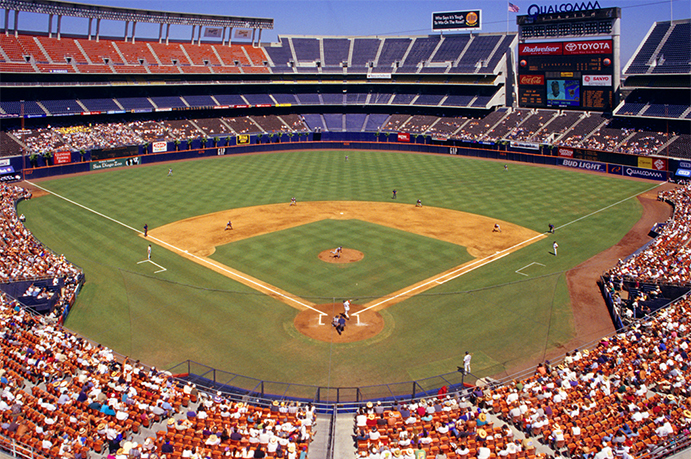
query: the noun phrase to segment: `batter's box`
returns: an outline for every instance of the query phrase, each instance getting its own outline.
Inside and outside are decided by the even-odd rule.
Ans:
[[[533,262],[515,271],[518,274],[529,277],[529,274],[524,273],[523,270],[525,270],[534,265],[536,265],[544,267],[546,265],[537,262]]]

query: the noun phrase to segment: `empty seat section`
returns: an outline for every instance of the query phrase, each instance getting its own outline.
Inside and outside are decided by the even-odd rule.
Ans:
[[[664,22],[659,22],[654,25],[652,30],[629,66],[626,70],[626,74],[646,73],[649,68],[647,64],[671,25],[669,21]]]
[[[219,45],[212,45],[222,60],[224,65],[227,66],[251,65],[251,63],[244,51],[244,47],[240,45],[233,45],[229,46]]]
[[[397,62],[401,62],[412,40],[408,38],[385,38],[383,45],[382,50],[379,56],[376,69],[382,72],[390,72],[394,63]]]
[[[88,64],[86,58],[76,44],[74,39],[64,38],[61,39],[45,37],[37,37],[42,46],[53,62],[60,63],[66,62],[67,58],[70,58],[72,62],[82,64]]]
[[[372,104],[388,104],[393,94],[389,93],[375,93],[371,95],[369,103]]]
[[[322,94],[322,99],[325,105],[342,105],[344,102],[344,95],[341,93],[326,93]]]
[[[41,104],[53,115],[66,115],[81,114],[83,111],[82,107],[77,103],[76,99],[63,99],[59,100],[41,100]]]
[[[277,94],[273,94],[273,98],[275,99],[277,103],[282,104],[299,104],[299,102],[296,98],[294,94],[285,94],[279,93]]]
[[[17,73],[31,73],[35,72],[35,71],[32,65],[28,63],[0,62],[0,72]]]
[[[109,41],[101,41],[80,39],[82,40],[76,40],[87,55],[90,61],[94,64],[102,64],[106,63],[106,59],[109,63],[118,64],[123,64],[123,62],[113,45],[113,42]]]
[[[25,55],[31,55],[35,61],[39,63],[48,63],[49,61],[47,56],[43,52],[36,42],[34,41],[34,37],[30,36],[20,35],[16,37]]]
[[[190,107],[203,107],[212,106],[216,105],[216,104],[210,95],[189,95],[182,98],[188,103]]]
[[[182,48],[186,51],[187,55],[194,65],[210,65],[217,66],[222,64],[214,52],[213,45],[205,44],[181,44]]]
[[[245,94],[245,99],[252,105],[274,105],[274,102],[268,94]]]
[[[487,60],[488,60],[491,52],[497,44],[503,37],[499,35],[485,36],[476,35],[465,53],[459,62],[457,67],[462,70],[473,72],[478,65],[478,61],[483,63],[480,65],[485,65]]]
[[[415,105],[419,105],[436,106],[441,102],[444,97],[444,95],[425,94],[421,94],[415,101]]]
[[[447,36],[432,57],[430,61],[433,62],[440,62],[455,61],[466,46],[469,39],[469,35],[458,35],[454,36]]]
[[[5,113],[9,114],[20,115],[23,113],[25,115],[46,115],[45,111],[39,106],[37,102],[28,100],[24,101],[22,110],[22,101],[0,101],[0,105]]]
[[[222,105],[246,105],[247,103],[240,95],[234,94],[227,95],[214,95],[217,101]]]
[[[392,102],[391,103],[395,105],[407,105],[411,103],[416,96],[418,94],[410,93],[405,93],[401,94],[396,94]]]
[[[10,61],[19,62],[25,62],[25,57],[27,54],[23,47],[21,45],[18,40],[14,35],[10,35],[0,34],[0,46],[5,53],[8,57]]]
[[[476,95],[472,94],[469,94],[467,95],[449,95],[444,101],[442,105],[445,106],[452,106],[467,107]]]
[[[658,65],[653,69],[653,73],[691,73],[691,22],[673,24],[675,25],[658,54]]]
[[[439,42],[440,38],[438,35],[433,37],[424,37],[416,38],[412,45],[403,65],[399,68],[398,72],[404,69],[416,69],[418,64],[421,62],[427,61]]]
[[[319,40],[315,38],[292,38],[292,42],[296,57],[298,62],[314,62],[320,60],[320,47]]]
[[[157,97],[150,97],[151,101],[159,108],[183,108],[187,106],[185,104],[179,96],[159,96]]]
[[[341,67],[343,62],[347,62],[351,42],[350,39],[344,38],[324,38],[323,40],[324,58],[323,67]]]
[[[353,50],[351,63],[351,67],[356,68],[364,69],[368,67],[369,63],[374,62],[380,45],[381,39],[363,38],[355,38],[353,44]]]
[[[104,112],[122,110],[118,106],[113,99],[107,98],[100,99],[81,99],[80,102],[90,111],[99,111]]]
[[[360,132],[363,128],[364,123],[367,116],[366,114],[346,114],[346,132]]]
[[[280,69],[285,69],[289,67],[289,63],[294,60],[290,49],[286,40],[283,40],[279,46],[270,46],[265,48],[266,51],[270,58],[273,63],[273,66]]]
[[[143,64],[156,65],[157,63],[156,59],[149,49],[146,43],[139,42],[135,43],[125,42],[120,41],[112,43],[121,52],[128,64],[135,64],[133,65]]]
[[[323,116],[326,123],[326,126],[329,131],[335,131],[333,132],[343,131],[343,114],[334,114],[330,113],[328,114],[324,114]]]
[[[313,130],[320,129],[324,131],[325,127],[322,121],[322,118],[320,114],[305,114],[304,117],[305,122],[310,129]]]
[[[179,43],[171,44],[152,42],[148,43],[148,44],[158,58],[162,65],[190,65],[190,61],[185,54]]]
[[[303,93],[305,94],[300,94],[297,96],[300,101],[301,105],[320,105],[321,103],[320,98],[319,100],[319,95],[314,93]]]
[[[389,116],[388,114],[370,114],[365,127],[365,131],[371,132],[375,132],[380,130],[387,120]]]
[[[364,93],[346,93],[346,97],[345,102],[347,104],[356,104],[361,105],[366,103],[368,94]]]
[[[123,107],[126,110],[147,109],[151,110],[154,108],[148,100],[144,97],[134,97],[124,98],[120,97],[116,99]]]

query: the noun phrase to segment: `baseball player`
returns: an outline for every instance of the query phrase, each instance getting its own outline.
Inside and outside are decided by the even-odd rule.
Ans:
[[[555,240],[553,243],[553,252],[556,257],[557,255],[557,250],[559,246],[557,242]]]
[[[466,350],[465,355],[463,360],[464,364],[464,373],[466,374],[470,373],[471,369],[471,361],[472,355],[467,351]]]
[[[168,176],[171,176],[173,174],[173,170],[174,169],[170,168],[169,167]]]
[[[296,203],[296,198],[294,197],[292,197],[290,202],[290,206],[294,206],[298,203]]]
[[[493,232],[501,232],[501,229],[499,224],[497,223],[495,223],[493,230]]]
[[[344,314],[347,319],[349,319],[349,313],[351,301],[346,299],[346,300],[343,301]]]
[[[422,207],[422,203],[420,199],[418,199],[416,205],[416,207]]]
[[[394,188],[393,193],[392,199],[396,199],[397,192]]]
[[[233,223],[229,220],[226,225],[225,230],[231,230],[233,229],[232,224]]]
[[[149,260],[151,259],[151,255],[152,249],[151,245],[149,243],[147,250],[147,259]]]
[[[550,223],[549,222],[548,228],[549,226],[549,231],[547,232],[551,233],[554,233],[555,229],[554,225]]]
[[[147,237],[148,235],[148,226],[146,223],[144,226],[144,237]]]

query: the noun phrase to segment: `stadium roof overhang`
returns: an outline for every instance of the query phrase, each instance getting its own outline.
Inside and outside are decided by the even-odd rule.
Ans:
[[[0,0],[0,8],[13,11],[85,18],[165,24],[173,24],[209,27],[237,27],[259,29],[273,29],[273,19],[200,14],[172,12],[93,5],[71,2],[67,2],[52,0]]]

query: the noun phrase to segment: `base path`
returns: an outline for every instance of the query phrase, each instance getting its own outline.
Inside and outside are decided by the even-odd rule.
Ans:
[[[417,207],[412,204],[350,201],[301,202],[293,207],[287,203],[226,210],[182,220],[149,230],[150,240],[168,248],[175,247],[181,255],[228,277],[275,298],[301,311],[295,320],[296,329],[313,338],[328,341],[334,339],[335,332],[330,323],[332,305],[317,305],[250,276],[209,258],[219,246],[260,235],[267,234],[327,219],[348,220],[356,219],[464,246],[475,259],[364,305],[354,305],[351,314],[357,326],[350,326],[338,341],[355,341],[376,335],[384,328],[381,316],[375,312],[430,289],[541,239],[545,235],[514,224],[474,214],[434,207]],[[368,255],[344,248],[341,262],[354,262]],[[329,262],[338,262],[328,251],[319,255],[320,259]],[[492,231],[496,223],[501,226],[501,232]],[[225,227],[228,221],[232,222],[232,230]],[[358,333],[351,332],[355,328],[360,329]]]

